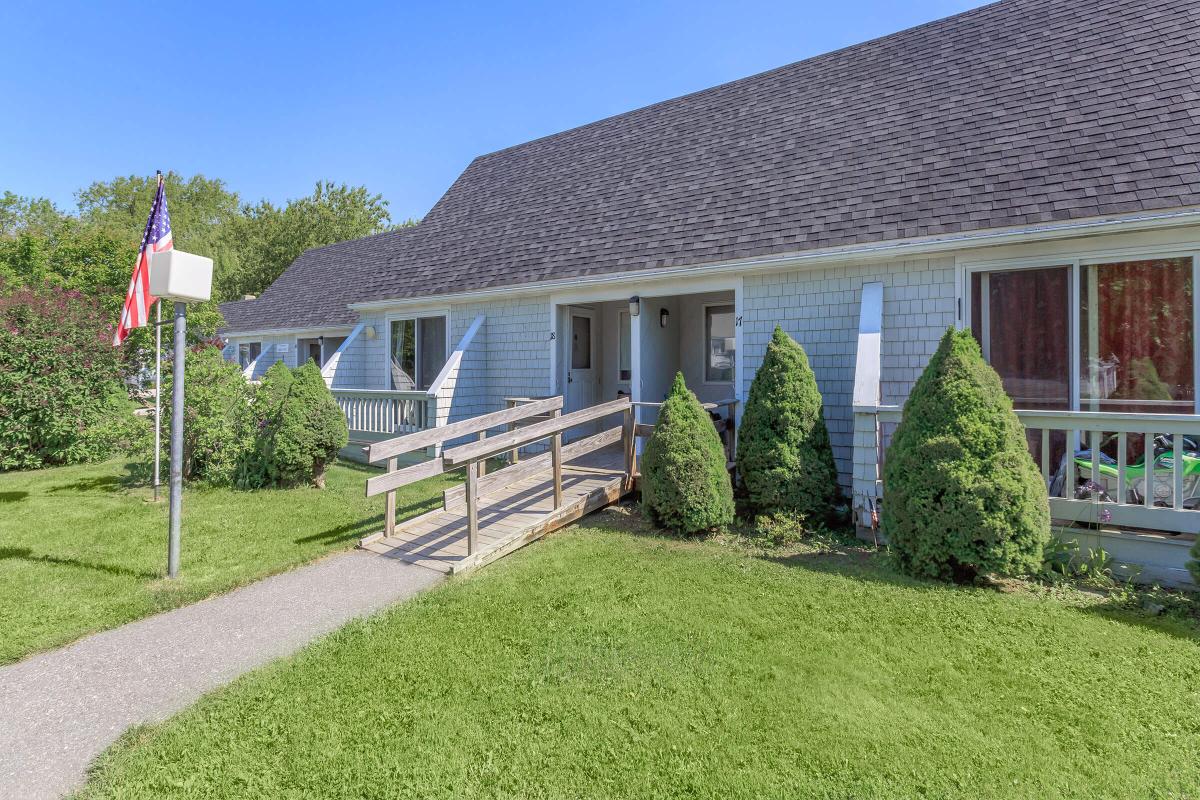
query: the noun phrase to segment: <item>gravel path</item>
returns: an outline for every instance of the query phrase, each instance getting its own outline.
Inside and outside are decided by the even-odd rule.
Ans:
[[[444,579],[442,575],[420,567],[356,550],[287,572],[223,595],[83,639],[73,644],[0,669],[0,798],[57,798],[79,787],[92,760],[131,725],[161,721],[195,701],[198,697],[265,663],[294,652],[315,639],[353,619],[412,596]]]

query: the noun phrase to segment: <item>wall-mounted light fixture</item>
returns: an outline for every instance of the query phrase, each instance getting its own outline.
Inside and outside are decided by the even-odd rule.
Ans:
[[[640,314],[640,297],[635,295],[635,296],[630,297],[628,303],[629,313],[631,317],[638,317]]]
[[[661,308],[659,314],[659,320],[661,328],[666,328],[668,324],[669,312],[667,308]]]
[[[363,332],[367,340],[372,340],[376,338],[376,331],[374,326],[366,326]]]

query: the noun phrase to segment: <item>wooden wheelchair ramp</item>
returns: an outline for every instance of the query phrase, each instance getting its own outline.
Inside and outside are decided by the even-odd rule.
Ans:
[[[386,461],[389,471],[367,481],[367,496],[386,495],[385,530],[361,539],[360,548],[448,573],[459,573],[482,566],[619,499],[633,487],[635,426],[632,406],[627,397],[562,416],[562,397],[553,397],[372,445],[367,449],[370,462]],[[405,521],[395,522],[395,488],[460,466],[466,470],[465,484],[445,491],[442,508]],[[468,437],[478,439],[445,449],[439,457],[397,470],[397,456]],[[608,418],[620,419],[617,426],[564,446],[562,434],[570,428]],[[549,451],[519,460],[518,450],[543,441]],[[484,470],[489,459],[504,455],[513,462],[488,474]]]

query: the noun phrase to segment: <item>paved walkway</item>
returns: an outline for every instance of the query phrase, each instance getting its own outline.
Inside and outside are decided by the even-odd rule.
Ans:
[[[89,762],[131,725],[161,721],[195,701],[201,695],[262,664],[291,653],[350,620],[412,596],[442,580],[442,575],[418,566],[354,550],[259,582],[242,589],[80,640],[73,644],[0,669],[0,798],[31,800],[60,797],[81,785]]]

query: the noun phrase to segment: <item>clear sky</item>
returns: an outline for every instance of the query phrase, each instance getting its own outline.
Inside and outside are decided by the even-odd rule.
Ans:
[[[47,197],[71,209],[75,191],[95,180],[161,168],[222,178],[245,199],[282,201],[309,193],[319,178],[364,185],[388,198],[394,220],[423,215],[474,156],[926,22],[982,4],[979,0],[848,0],[812,2],[685,2],[361,3],[345,0],[269,4],[213,2],[141,3],[4,0],[0,4],[0,190]]]

